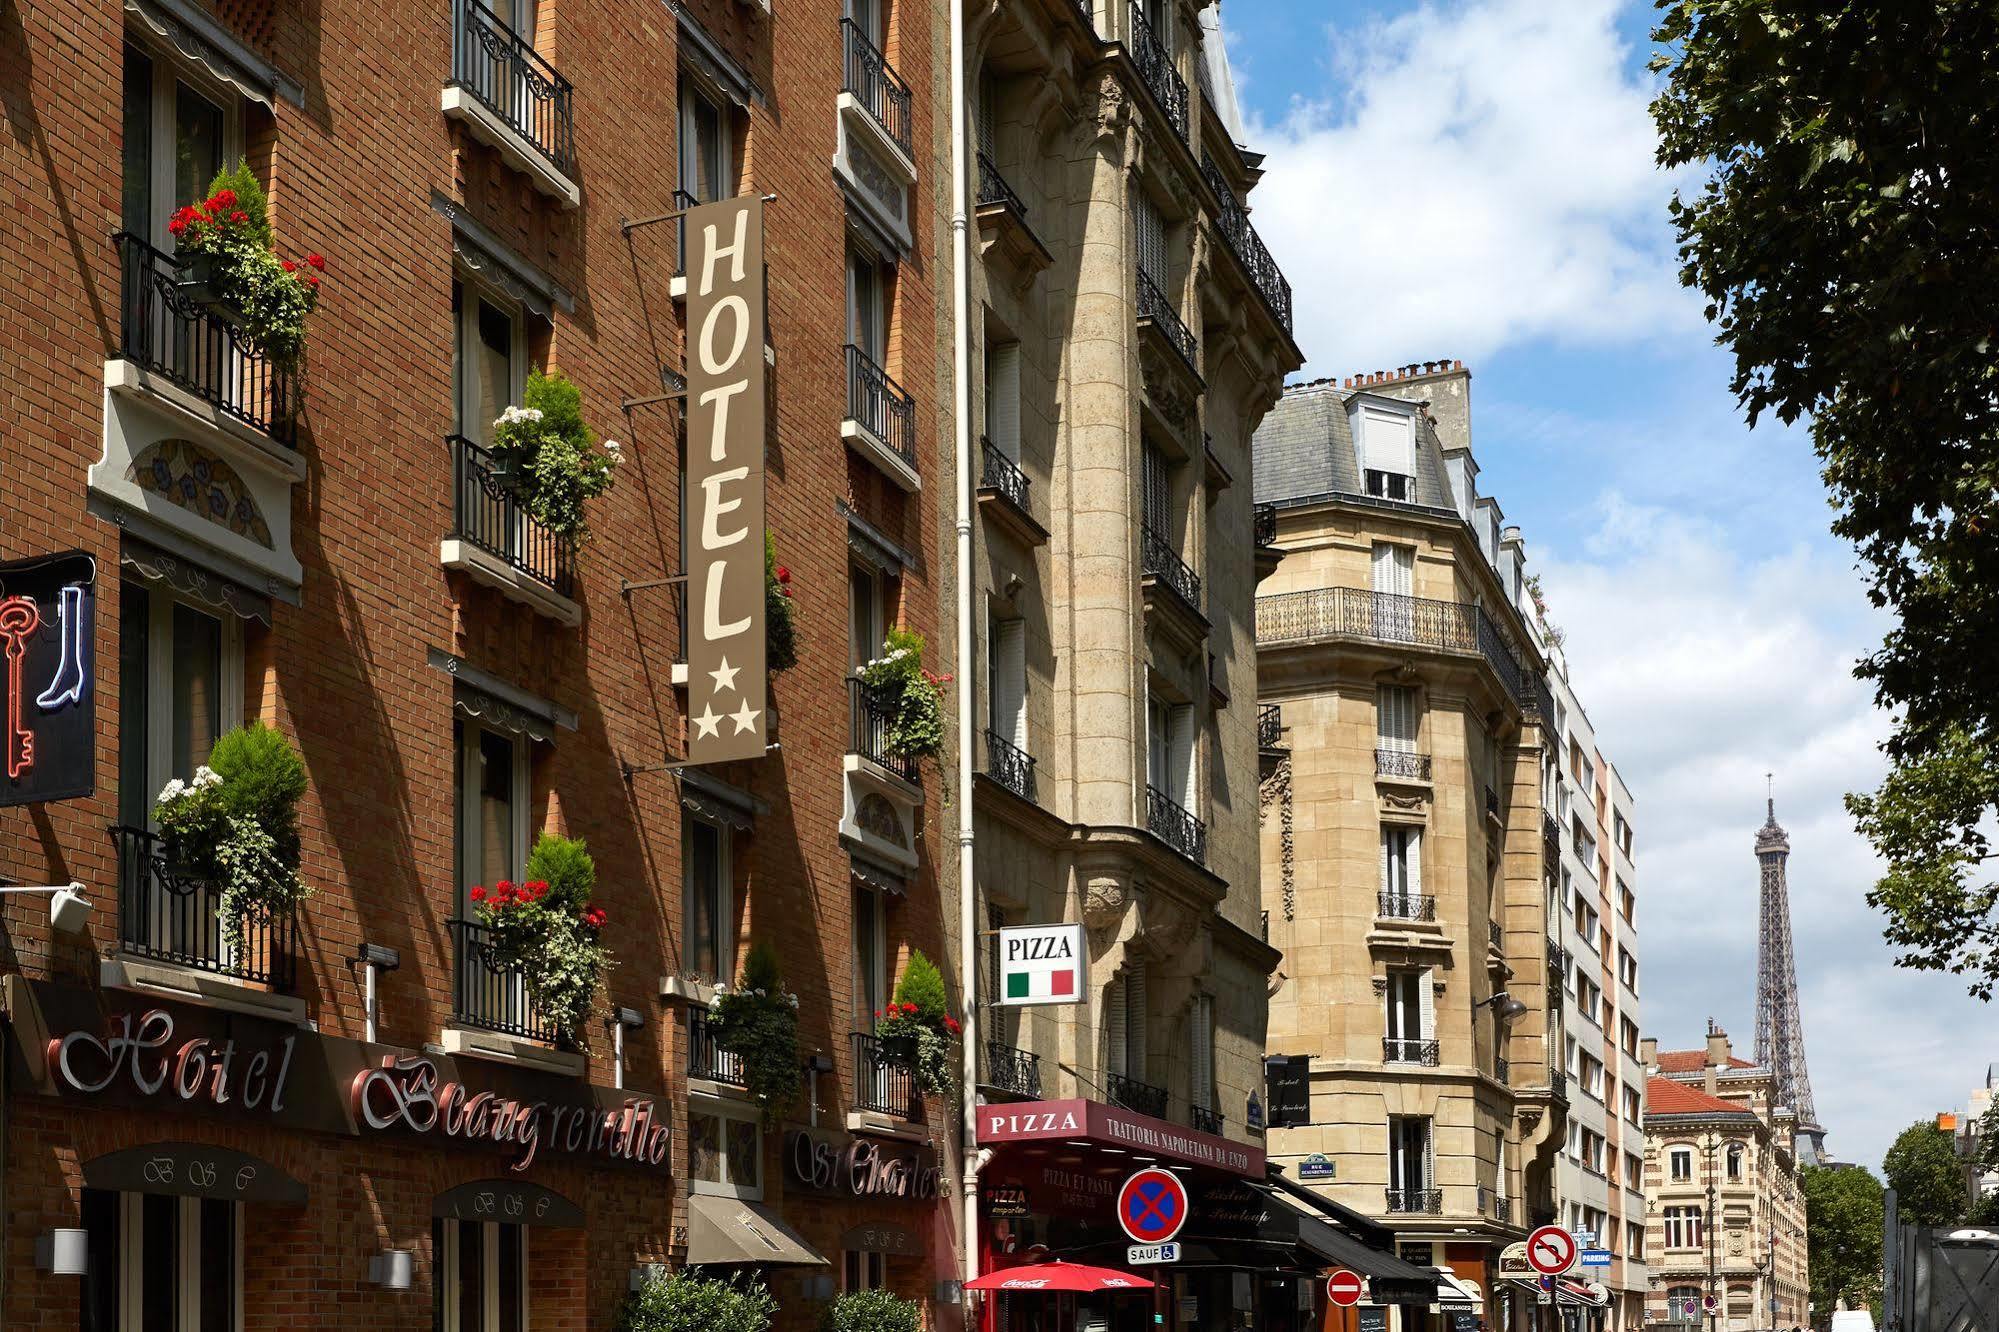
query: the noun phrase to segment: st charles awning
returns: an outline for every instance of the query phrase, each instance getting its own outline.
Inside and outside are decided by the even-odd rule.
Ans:
[[[700,1195],[690,1198],[686,1262],[691,1265],[824,1266],[829,1262],[779,1217],[760,1204],[734,1198]]]

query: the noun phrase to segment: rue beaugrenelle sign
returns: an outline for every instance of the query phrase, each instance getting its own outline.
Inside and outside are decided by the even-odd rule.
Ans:
[[[751,194],[693,208],[686,213],[688,296],[686,524],[688,653],[687,762],[698,765],[761,757],[766,749],[768,722],[764,573],[764,455],[766,431],[764,277],[761,197]]]

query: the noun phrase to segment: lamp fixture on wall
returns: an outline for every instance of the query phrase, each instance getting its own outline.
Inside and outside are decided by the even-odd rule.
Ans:
[[[36,1265],[42,1272],[60,1276],[84,1276],[88,1270],[88,1254],[87,1231],[75,1228],[57,1228],[38,1236],[36,1242]]]
[[[385,1289],[399,1291],[410,1289],[413,1284],[413,1256],[410,1250],[392,1249],[370,1256],[368,1278],[370,1282]]]
[[[1517,1018],[1528,1012],[1528,1006],[1505,991],[1498,991],[1487,999],[1479,1002],[1478,1006],[1488,1006],[1493,1008],[1499,1021],[1507,1022]]]
[[[79,881],[72,881],[66,884],[48,885],[11,885],[0,887],[0,894],[23,893],[50,893],[50,918],[52,926],[61,933],[80,932],[93,906],[83,895],[84,885]]]

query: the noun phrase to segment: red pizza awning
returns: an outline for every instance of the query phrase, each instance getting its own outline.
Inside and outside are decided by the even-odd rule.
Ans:
[[[1266,1173],[1264,1149],[1095,1101],[1073,1099],[984,1105],[978,1110],[977,1141],[982,1145],[1055,1141],[1097,1144],[1139,1156],[1217,1169],[1261,1181]]]

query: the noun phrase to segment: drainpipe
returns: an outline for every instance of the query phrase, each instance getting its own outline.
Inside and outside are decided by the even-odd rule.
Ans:
[[[970,248],[968,225],[965,0],[949,0],[949,114],[951,187],[953,364],[953,435],[956,503],[955,580],[958,745],[957,777],[960,981],[968,1001],[963,1005],[961,1086],[962,1232],[961,1280],[968,1281],[978,1274],[977,1053],[982,1030],[976,983],[978,947],[973,816],[974,675],[974,564],[972,455],[970,427]],[[960,1293],[965,1322],[970,1325],[970,1294]]]

